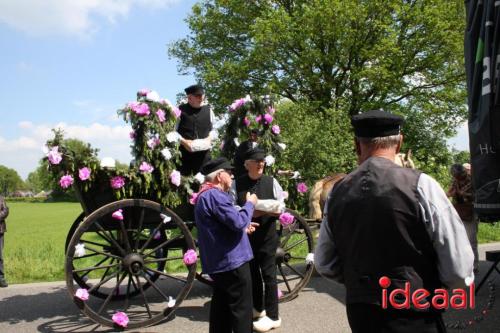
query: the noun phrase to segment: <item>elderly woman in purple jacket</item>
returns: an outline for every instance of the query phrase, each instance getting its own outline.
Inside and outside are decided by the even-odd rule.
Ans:
[[[210,310],[209,333],[252,333],[252,286],[249,262],[253,257],[252,251],[247,234],[252,232],[256,229],[251,220],[257,200],[257,196],[248,194],[246,202],[240,210],[233,206],[232,199],[228,193],[232,183],[232,172],[233,168],[227,159],[220,158],[210,161],[203,165],[201,171],[206,177],[206,181],[202,185],[197,197],[195,205],[195,220],[198,231],[198,240],[203,271],[211,276],[214,282],[212,300]]]

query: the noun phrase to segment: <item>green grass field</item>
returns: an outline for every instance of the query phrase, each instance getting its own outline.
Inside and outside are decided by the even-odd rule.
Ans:
[[[53,281],[64,280],[64,245],[69,229],[82,210],[79,203],[27,203],[13,202],[8,204],[10,209],[10,214],[7,220],[8,231],[5,235],[5,244],[4,255],[6,276],[9,283],[23,283],[41,281]],[[500,223],[490,224],[481,223],[478,237],[479,243],[500,241]]]

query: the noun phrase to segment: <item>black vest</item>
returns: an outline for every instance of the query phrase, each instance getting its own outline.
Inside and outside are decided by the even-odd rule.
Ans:
[[[205,105],[200,108],[193,108],[187,103],[179,106],[179,108],[182,112],[181,113],[178,129],[178,133],[183,137],[190,140],[198,139],[202,139],[207,137],[212,129],[212,125],[210,117],[210,110],[209,106]]]
[[[274,253],[276,250],[276,243],[278,239],[276,229],[276,218],[271,216],[263,216],[258,218],[254,218],[251,220],[260,224],[252,235],[249,236],[249,237],[253,250],[264,251]],[[240,177],[236,180],[237,204],[241,206],[246,202],[246,193],[250,192],[251,194],[255,193],[259,199],[275,199],[273,188],[273,177],[263,175],[259,180],[253,180],[246,174]]]
[[[385,158],[373,157],[368,159],[342,181],[335,186],[328,202],[327,222],[331,228],[334,242],[343,266],[343,276],[346,289],[346,303],[362,303],[381,304],[382,290],[378,283],[381,276],[388,276],[392,281],[389,291],[395,288],[403,288],[406,281],[410,282],[412,291],[418,288],[425,288],[431,292],[442,285],[439,280],[435,252],[430,238],[425,228],[422,214],[418,202],[417,184],[421,172],[400,167]]]

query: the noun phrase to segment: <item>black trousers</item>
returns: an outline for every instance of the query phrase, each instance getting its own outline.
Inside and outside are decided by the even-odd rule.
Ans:
[[[181,164],[179,167],[180,174],[184,176],[193,175],[197,174],[200,170],[200,169],[203,164],[211,159],[211,154],[210,150],[205,151],[193,152],[189,152],[182,146],[180,147],[181,155]]]
[[[279,319],[278,303],[276,271],[276,249],[273,251],[254,251],[254,259],[250,262],[250,266],[252,278],[253,301],[255,309],[260,312],[265,309],[268,317],[274,320]]]
[[[5,278],[4,265],[3,256],[4,238],[4,233],[0,233],[0,279],[4,279]]]
[[[379,305],[356,303],[346,305],[348,320],[353,333],[446,333],[446,328],[442,319],[441,313],[437,312],[419,312],[408,310],[382,309]]]
[[[210,314],[209,333],[252,333],[252,286],[249,263],[246,263],[241,266],[233,270],[225,272],[210,274],[211,278],[214,280],[213,293],[210,309]]]

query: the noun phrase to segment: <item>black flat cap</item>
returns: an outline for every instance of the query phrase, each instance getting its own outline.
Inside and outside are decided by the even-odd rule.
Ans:
[[[219,157],[219,158],[207,161],[201,168],[200,172],[205,176],[219,169],[230,170],[234,169],[234,168],[228,160],[224,157]]]
[[[204,94],[204,90],[203,86],[198,84],[194,84],[184,89],[185,93],[189,95],[189,94],[196,95],[202,95]]]
[[[369,138],[390,136],[399,134],[401,126],[405,120],[400,116],[381,110],[372,110],[364,113],[352,116],[351,121],[356,137],[365,137]]]
[[[246,161],[247,160],[257,160],[257,161],[265,159],[266,153],[262,148],[257,147],[247,150],[244,155]]]

